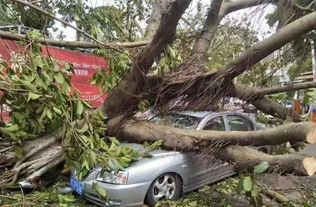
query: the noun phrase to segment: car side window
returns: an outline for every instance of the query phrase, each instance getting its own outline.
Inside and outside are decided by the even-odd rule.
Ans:
[[[239,116],[233,115],[229,115],[227,116],[226,117],[227,121],[230,129],[230,131],[252,131],[254,129],[253,125],[250,121],[245,119],[245,118]]]
[[[219,117],[217,117],[213,118],[208,121],[207,122],[203,128],[203,130],[210,130],[225,131],[225,127],[223,119],[220,115]]]

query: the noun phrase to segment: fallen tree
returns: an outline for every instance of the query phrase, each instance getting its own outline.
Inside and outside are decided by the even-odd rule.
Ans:
[[[294,173],[298,175],[310,175],[308,176],[314,175],[316,171],[316,167],[315,163],[316,159],[313,157],[298,155],[269,155],[248,147],[236,146],[230,146],[222,148],[217,155],[222,159],[230,160],[237,163],[237,168],[242,171],[248,170],[251,171],[255,165],[257,165],[265,161],[269,162],[269,171],[275,173]]]
[[[213,148],[215,153],[219,158],[235,162],[238,170],[246,170],[264,160],[271,163],[271,168],[279,172],[294,173],[302,175],[314,175],[315,158],[298,155],[268,155],[249,148],[234,145],[252,146],[273,145],[289,142],[306,142],[314,144],[316,140],[315,123],[304,122],[281,126],[270,129],[251,132],[224,132],[183,130],[134,120],[133,116],[139,109],[139,105],[144,99],[148,100],[150,106],[158,110],[164,108],[168,110],[185,109],[205,110],[217,106],[222,98],[232,96],[251,103],[264,112],[284,119],[292,114],[282,106],[268,99],[265,95],[272,93],[314,87],[314,83],[278,89],[246,89],[233,84],[234,78],[242,74],[268,55],[301,35],[309,32],[316,28],[316,12],[312,12],[287,25],[267,39],[255,45],[247,50],[237,58],[224,66],[208,72],[205,64],[205,58],[190,58],[179,65],[175,72],[159,77],[150,74],[150,69],[176,37],[177,26],[183,14],[191,2],[190,0],[174,0],[169,2],[160,17],[160,23],[155,32],[150,43],[136,56],[129,71],[116,86],[109,91],[107,99],[97,113],[101,111],[108,117],[106,134],[120,139],[135,142],[154,141],[163,138],[163,146],[170,149],[199,151]],[[123,167],[138,158],[137,152],[128,149],[126,153],[118,153],[113,157],[104,157],[101,153],[110,154],[109,146],[119,147],[116,140],[108,137],[104,140],[100,138],[105,132],[105,127],[100,118],[96,118],[88,113],[83,113],[84,108],[81,102],[64,101],[58,105],[54,100],[56,91],[47,91],[43,85],[36,85],[35,89],[25,83],[21,84],[16,84],[20,79],[12,79],[12,85],[2,85],[2,90],[6,94],[5,98],[10,101],[13,112],[21,112],[21,108],[30,112],[35,120],[41,119],[46,121],[37,125],[33,123],[26,123],[27,127],[23,127],[20,121],[13,122],[19,127],[13,132],[18,133],[21,128],[30,134],[34,135],[31,140],[27,138],[24,140],[23,134],[10,134],[8,129],[12,130],[13,125],[8,125],[3,129],[3,133],[10,137],[10,141],[19,144],[19,148],[6,145],[1,151],[0,160],[1,167],[7,167],[6,171],[2,174],[4,182],[16,182],[21,175],[29,180],[34,180],[53,167],[59,164],[64,158],[85,174],[94,165],[101,162],[108,171],[113,169],[109,163],[116,162]],[[204,28],[194,45],[200,57],[204,57],[218,25],[223,17],[230,12],[251,6],[268,3],[267,1],[245,1],[228,2],[216,1],[212,2]],[[48,88],[54,88],[54,82],[62,83],[62,87],[66,87],[56,71],[49,71],[53,73],[40,78],[54,77]],[[12,104],[18,96],[24,97],[25,106],[18,108]],[[44,102],[50,107],[58,108],[49,113],[42,108],[37,114],[37,109]],[[180,108],[169,107],[171,103],[181,103]],[[13,149],[23,150],[22,156],[17,156]],[[57,130],[61,133],[42,136],[43,133],[52,132]],[[43,69],[45,65],[37,64],[35,69]],[[59,96],[66,97],[68,91],[64,90]],[[60,42],[59,46],[66,46],[70,43]],[[13,88],[24,84],[27,88]],[[22,76],[24,82],[31,78]],[[32,95],[24,93],[32,91]],[[63,73],[68,81],[67,75]],[[35,105],[30,108],[31,103]]]

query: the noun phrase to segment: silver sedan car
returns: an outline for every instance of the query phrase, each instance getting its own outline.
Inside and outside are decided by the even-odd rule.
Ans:
[[[150,152],[151,157],[144,157],[127,168],[122,171],[101,173],[102,169],[97,167],[92,170],[86,178],[80,181],[76,179],[73,174],[70,180],[70,186],[80,195],[94,203],[103,206],[140,206],[144,203],[153,207],[160,199],[177,199],[184,193],[190,192],[203,186],[220,180],[226,178],[235,174],[233,166],[227,163],[217,159],[206,153],[169,151],[165,150],[155,150]],[[186,129],[207,130],[234,131],[250,131],[262,128],[248,117],[236,112],[222,112],[218,113],[206,112],[183,112],[166,116],[152,118],[150,121],[161,124],[167,124],[172,126]],[[109,200],[104,200],[100,199],[97,193],[92,187],[95,182],[109,194]],[[144,150],[143,145],[128,143],[122,143],[125,145],[129,145],[139,150]]]

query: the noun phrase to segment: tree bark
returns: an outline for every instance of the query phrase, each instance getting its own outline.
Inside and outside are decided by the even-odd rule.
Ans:
[[[147,39],[151,39],[155,33],[158,28],[160,21],[161,15],[163,11],[163,7],[162,2],[164,0],[154,0],[154,3],[152,11],[150,17],[149,16],[148,23],[146,28],[145,37]]]
[[[221,20],[219,16],[219,12],[222,5],[223,0],[213,0],[210,6],[203,28],[199,37],[196,41],[196,42],[193,48],[193,53],[198,53],[196,54],[200,56],[204,56],[207,51],[210,45],[215,33],[217,30],[219,23]]]
[[[226,66],[224,74],[230,80],[241,74],[246,70],[263,59],[276,50],[300,36],[316,28],[316,12],[312,12],[294,21],[283,27],[275,33],[268,38],[258,43],[246,51],[242,53],[239,57]]]
[[[256,6],[263,4],[273,3],[275,1],[271,0],[237,0],[235,1],[228,1],[224,3],[221,9],[219,14],[220,18],[222,18],[228,14],[238,10],[251,7]]]
[[[202,30],[193,48],[193,52],[198,54],[200,56],[205,58],[205,54],[207,51],[211,43],[215,33],[217,30],[219,24],[224,17],[230,13],[238,10],[246,8],[263,4],[271,3],[273,1],[269,0],[244,0],[223,2],[222,0],[218,0],[216,1],[212,1],[209,11]]]
[[[188,130],[159,125],[142,121],[129,120],[119,127],[117,125],[121,121],[112,119],[108,124],[108,131],[110,135],[114,135],[122,140],[129,140],[127,141],[142,143],[146,141],[152,142],[158,140],[163,140],[163,145],[166,149],[185,151],[207,151],[217,156],[221,159],[234,162],[238,170],[243,171],[252,171],[253,166],[267,160],[270,166],[268,170],[280,173],[294,173],[300,175],[314,175],[316,171],[316,158],[300,155],[269,155],[247,147],[241,147],[250,145],[254,146],[275,145],[287,142],[307,142],[312,144],[316,143],[316,124],[309,122],[294,123],[280,126],[275,128],[256,131],[244,132],[235,131],[231,132],[200,130]]]
[[[118,128],[117,123],[113,120],[108,123],[108,131],[110,135],[114,135],[122,140],[126,140],[134,142],[142,143],[146,141],[153,141],[162,139],[164,147],[171,149],[182,150],[182,151],[189,150],[197,150],[206,149],[212,146],[219,149],[220,148],[229,145],[244,145],[242,146],[250,145],[254,146],[275,145],[281,144],[289,141],[294,142],[301,142],[316,143],[316,124],[311,122],[305,122],[283,125],[275,128],[271,128],[257,131],[237,131],[229,132],[205,130],[187,130],[140,121],[131,120],[126,122],[119,127]]]
[[[275,94],[279,93],[292,91],[305,89],[312,88],[316,88],[316,81],[309,81],[311,82],[296,83],[296,84],[280,87],[274,87],[270,88],[258,89],[256,93],[259,95],[268,95]]]
[[[133,63],[132,67],[132,71],[124,77],[120,83],[120,85],[113,89],[108,93],[107,102],[106,100],[101,108],[109,118],[113,118],[118,115],[124,113],[131,113],[135,111],[138,103],[141,97],[138,95],[143,91],[144,85],[144,77],[148,72],[155,60],[174,39],[178,22],[184,12],[189,5],[192,0],[174,0],[167,6],[165,11],[162,15],[159,26],[151,42],[137,57]]]
[[[62,130],[55,133],[51,133],[38,138],[32,140],[26,141],[22,147],[22,149],[24,156],[20,159],[17,158],[15,152],[11,150],[0,154],[0,168],[7,168],[0,175],[0,185],[10,182],[15,183],[19,179],[20,175],[27,177],[30,181],[39,177],[56,166],[64,160],[64,155],[63,150],[59,141],[63,135],[63,131]]]
[[[254,149],[248,147],[238,146],[230,146],[223,148],[218,152],[217,156],[223,160],[232,161],[236,166],[237,170],[242,171],[253,171],[253,166],[257,165],[266,160],[269,164],[268,172],[287,173],[293,173],[299,175],[308,175],[310,176],[315,174],[316,170],[316,165],[315,167],[316,160],[314,157],[310,157],[302,155],[295,154],[283,155],[271,155],[260,152]]]
[[[284,120],[289,116],[292,117],[292,118],[294,122],[298,122],[301,120],[299,114],[295,113],[294,113],[292,109],[289,109],[284,106],[273,101],[263,95],[261,95],[261,93],[260,89],[257,89],[251,86],[247,86],[239,84],[234,84],[228,94],[228,95],[232,97],[236,97],[246,102],[254,105],[257,109],[262,111],[262,112]],[[284,90],[291,90],[294,88],[289,87],[285,87],[281,89]],[[277,88],[270,90],[273,91],[277,91],[281,88]],[[263,91],[269,91],[269,89],[263,89]]]

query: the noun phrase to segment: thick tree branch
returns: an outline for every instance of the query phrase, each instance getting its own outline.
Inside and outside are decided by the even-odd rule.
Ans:
[[[271,3],[274,0],[243,0],[223,2],[222,0],[218,0],[216,1],[212,1],[208,14],[201,33],[196,42],[194,46],[193,51],[196,53],[202,53],[202,55],[204,55],[208,49],[210,45],[214,35],[217,30],[219,24],[224,17],[230,13],[238,10],[258,5]]]
[[[268,38],[260,42],[249,49],[228,65],[225,68],[225,76],[230,80],[241,74],[246,70],[252,66],[257,63],[270,54],[301,35],[313,30],[316,29],[316,11],[306,15],[290,23],[279,30]]]
[[[204,56],[204,55],[208,49],[216,31],[218,27],[217,27],[221,19],[220,18],[218,14],[219,14],[220,8],[221,10],[223,0],[213,0],[210,6],[203,28],[199,37],[196,41],[196,42],[193,48],[193,52]]]
[[[141,55],[139,55],[135,62],[134,60],[133,70],[140,72],[142,76],[148,72],[152,65],[155,59],[162,53],[166,46],[172,43],[175,37],[177,25],[182,15],[192,0],[174,0],[167,6],[161,18],[159,26],[151,42],[144,50]]]
[[[197,151],[206,150],[213,153],[221,159],[230,161],[234,161],[238,169],[243,170],[248,170],[252,171],[253,167],[263,161],[268,161],[270,165],[270,171],[292,173],[303,175],[313,175],[316,170],[316,158],[297,155],[269,155],[250,148],[238,146],[243,145],[261,146],[266,145],[276,145],[287,142],[301,142],[316,143],[316,124],[311,122],[304,122],[293,124],[283,125],[275,128],[256,131],[241,132],[237,131],[229,132],[205,130],[189,130],[170,127],[141,121],[129,120],[117,128],[117,123],[113,118],[108,124],[108,132],[122,140],[127,140],[133,142],[143,143],[145,141],[150,141],[163,140],[163,146],[169,149],[185,151],[190,150]],[[230,145],[238,145],[236,146],[228,146]]]
[[[239,99],[247,102],[252,104],[259,110],[260,110],[265,113],[284,120],[289,116],[291,116],[295,122],[299,122],[300,118],[299,114],[294,113],[293,110],[287,108],[273,101],[261,94],[259,90],[251,86],[247,86],[239,84],[234,84],[231,88],[228,94],[230,96],[239,98]]]
[[[151,42],[136,58],[132,65],[132,71],[124,77],[119,86],[113,89],[109,92],[107,100],[103,103],[102,110],[111,118],[112,118],[128,110],[130,112],[134,111],[137,104],[139,100],[139,93],[141,93],[144,86],[144,77],[151,67],[157,57],[159,57],[169,43],[170,44],[175,39],[176,30],[179,20],[186,9],[190,5],[191,0],[173,0],[166,8],[163,13],[160,22],[160,24]]]
[[[229,132],[205,130],[189,130],[154,124],[142,121],[135,121],[131,120],[121,125],[121,127],[117,128],[116,122],[113,120],[108,123],[108,132],[112,135],[114,135],[123,140],[128,140],[134,142],[138,142],[142,143],[146,141],[153,141],[162,139],[164,147],[171,149],[184,150],[199,150],[212,147],[213,146],[218,149],[228,145],[250,145],[254,146],[275,145],[281,144],[289,141],[294,142],[301,142],[316,143],[316,124],[311,122],[306,122],[294,123],[257,131],[239,131]]]
[[[130,48],[146,46],[149,42],[149,41],[128,42],[119,43],[121,42],[113,43],[103,43],[102,45],[93,43],[91,42],[73,41],[69,41],[55,40],[43,38],[39,38],[35,41],[37,42],[44,45],[54,46],[58,47],[75,48],[105,48],[110,49],[114,47],[117,48]],[[25,35],[13,34],[8,32],[0,31],[0,38],[11,40],[22,41],[28,41],[26,36]]]
[[[222,18],[228,14],[230,13],[238,10],[247,8],[264,4],[266,4],[274,2],[276,0],[239,0],[235,1],[228,1],[224,3],[220,11],[219,16]]]
[[[152,7],[153,7],[152,10],[151,14],[148,20],[148,22],[145,33],[145,38],[147,39],[151,39],[155,33],[159,25],[159,20],[160,20],[163,8],[162,3],[160,0],[155,0]]]
[[[299,9],[303,11],[311,12],[316,11],[312,8],[315,3],[316,5],[316,0],[312,0],[314,1],[311,1],[309,5],[305,6],[305,7],[300,5],[297,3],[293,2],[295,6]]]
[[[269,95],[274,94],[291,91],[306,89],[311,88],[316,88],[316,83],[315,81],[311,81],[311,82],[298,83],[296,84],[280,87],[275,87],[262,89],[258,89],[257,94],[260,95]]]
[[[316,165],[315,167],[316,159],[313,157],[309,157],[302,155],[293,154],[287,155],[271,155],[260,152],[254,149],[248,147],[238,146],[227,146],[229,147],[222,148],[217,155],[221,159],[229,161],[233,161],[237,166],[237,170],[242,171],[248,170],[252,172],[253,166],[257,165],[264,161],[268,161],[269,165],[268,171],[272,172],[285,173],[292,173],[300,175],[314,175],[316,171]]]

